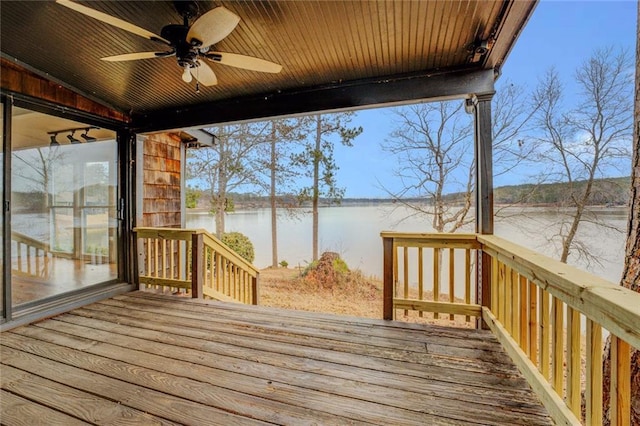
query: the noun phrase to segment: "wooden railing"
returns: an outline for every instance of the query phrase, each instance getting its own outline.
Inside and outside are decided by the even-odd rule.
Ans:
[[[604,335],[611,334],[611,356],[609,416],[612,425],[629,425],[631,419],[630,364],[632,348],[640,349],[640,294],[497,237],[488,235],[400,234],[383,232],[385,298],[384,317],[389,320],[397,309],[414,309],[436,313],[448,312],[461,313],[457,307],[451,309],[450,303],[439,301],[406,303],[391,296],[408,281],[403,270],[407,269],[406,246],[441,249],[447,246],[458,247],[463,240],[466,247],[481,251],[477,258],[486,259],[476,275],[489,281],[481,283],[482,291],[488,293],[479,299],[490,301],[482,306],[466,302],[475,313],[480,308],[482,319],[497,337],[539,397],[557,424],[580,424],[582,417],[582,395],[585,401],[585,425],[601,425],[606,404],[603,404],[603,371]],[[434,266],[434,282],[438,282]],[[401,267],[397,259],[402,259]]]
[[[449,320],[454,320],[454,315],[463,315],[468,323],[472,316],[481,316],[481,305],[470,303],[475,292],[475,252],[480,246],[474,234],[409,234],[389,232],[383,232],[384,260],[384,319],[393,319],[398,309],[402,310],[406,316],[412,311],[416,311],[421,318],[424,312],[433,313],[433,319],[439,319],[441,314],[448,314]]]
[[[48,244],[42,242],[20,233],[13,231],[11,233],[12,252],[13,256],[12,263],[12,275],[28,277],[32,277],[45,278],[49,276],[50,270],[50,263],[52,259],[52,255]]]
[[[136,228],[139,271],[139,283],[149,288],[173,291],[180,289],[190,290],[193,298],[209,297],[217,300],[250,304],[258,304],[258,286],[259,270],[238,255],[214,236],[203,230],[195,230],[168,228]]]

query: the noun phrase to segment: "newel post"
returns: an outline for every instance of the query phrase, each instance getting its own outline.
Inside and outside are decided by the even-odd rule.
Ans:
[[[393,278],[393,238],[383,237],[383,320],[393,320],[393,285],[394,287]]]
[[[491,102],[494,93],[477,96],[467,101],[467,106],[473,106],[475,130],[476,186],[476,207],[475,211],[476,233],[481,234],[493,234],[494,228],[493,194],[492,133]],[[477,253],[477,304],[491,308],[491,259],[489,255],[480,249]]]
[[[251,277],[252,301],[251,299],[253,305],[258,305],[259,303],[259,274],[255,277]]]
[[[192,246],[191,255],[192,259],[191,276],[191,286],[192,298],[203,299],[203,282],[204,272],[206,269],[205,260],[203,255],[204,251],[204,246],[203,235],[199,233],[192,234]]]

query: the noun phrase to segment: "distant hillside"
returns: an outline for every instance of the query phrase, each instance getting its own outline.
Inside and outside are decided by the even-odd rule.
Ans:
[[[573,189],[566,183],[538,184],[540,185],[530,184],[505,186],[494,189],[494,203],[499,204],[522,204],[545,205],[554,205],[563,204],[569,201],[572,191],[579,194],[584,190],[587,181],[580,181],[574,183]],[[594,182],[592,196],[589,203],[591,205],[626,205],[628,202],[630,183],[630,177],[621,177],[619,178],[613,178],[599,179]]]
[[[567,183],[552,183],[550,184],[527,184],[503,186],[494,189],[494,204],[558,205],[565,204],[570,199],[571,189]],[[594,189],[589,205],[626,205],[628,201],[630,184],[630,177],[598,179],[594,183]],[[267,196],[252,194],[244,194],[232,193],[229,198],[233,199],[233,206],[237,209],[268,208],[270,204]],[[339,205],[347,206],[364,205],[374,205],[394,202],[388,198],[344,198]],[[297,206],[297,199],[293,196],[283,196],[279,198],[279,205]],[[202,193],[196,207],[203,209],[207,209],[209,205],[209,199],[206,193]],[[444,197],[450,202],[463,202],[463,193],[451,193]],[[574,182],[573,191],[579,193],[585,189],[586,181]],[[331,205],[328,199],[320,199],[320,206],[326,206]],[[424,202],[424,199],[409,199],[414,202]],[[303,207],[309,207],[311,202],[304,202]]]

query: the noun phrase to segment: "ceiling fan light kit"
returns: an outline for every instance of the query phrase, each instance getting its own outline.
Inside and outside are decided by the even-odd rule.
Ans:
[[[178,66],[182,69],[182,80],[186,83],[191,83],[194,77],[196,81],[196,92],[200,91],[198,82],[206,86],[212,86],[218,83],[216,75],[209,65],[201,59],[205,58],[212,62],[224,65],[258,72],[279,73],[282,69],[281,65],[262,59],[241,54],[221,52],[210,52],[211,47],[229,35],[240,22],[240,17],[222,6],[212,9],[201,15],[189,26],[189,21],[199,15],[199,8],[195,1],[174,1],[174,6],[183,19],[182,25],[172,24],[163,27],[159,36],[128,22],[69,0],[56,0],[57,3],[90,17],[145,38],[165,45],[170,50],[162,51],[129,53],[101,58],[102,60],[112,62],[162,58],[176,56]]]

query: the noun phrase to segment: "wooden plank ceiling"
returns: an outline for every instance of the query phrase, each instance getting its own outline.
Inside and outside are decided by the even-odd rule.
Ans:
[[[433,71],[470,69],[475,70],[494,68],[502,63],[534,7],[535,1],[518,2],[506,1],[313,1],[198,1],[200,14],[221,5],[241,16],[241,21],[234,31],[215,46],[216,50],[254,56],[281,64],[284,70],[278,74],[261,73],[211,64],[218,78],[218,86],[200,87],[200,93],[195,93],[195,81],[188,85],[181,80],[181,70],[173,57],[113,63],[101,61],[101,57],[141,51],[162,50],[162,45],[100,22],[50,1],[3,1],[1,12],[2,56],[79,93],[122,112],[143,113],[217,102],[241,97],[275,94],[346,82]],[[181,18],[170,1],[87,1],[86,5],[158,34],[164,25],[181,23]],[[470,62],[469,47],[486,39],[493,48],[475,63]]]

